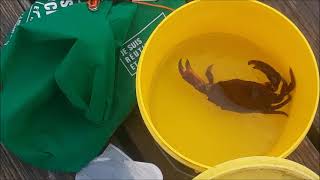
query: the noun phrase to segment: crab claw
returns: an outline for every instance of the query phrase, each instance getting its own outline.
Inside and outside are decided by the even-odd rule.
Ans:
[[[195,73],[191,67],[189,60],[186,60],[185,67],[185,69],[182,64],[182,59],[180,59],[178,64],[178,68],[181,75],[183,79],[193,86],[194,87],[199,91],[203,93],[206,93],[206,83]]]
[[[289,84],[286,82],[287,81],[283,79],[282,81],[283,83],[281,89],[279,98],[280,97],[285,97],[283,96],[289,95],[290,92],[295,88],[296,84],[295,77],[291,68],[290,68],[289,72],[290,74],[290,78],[291,82]]]
[[[212,65],[208,66],[208,67],[206,71],[206,76],[210,84],[213,84],[214,82],[213,74],[212,73],[212,69],[213,65]]]
[[[282,78],[280,74],[272,67],[264,62],[256,60],[250,60],[248,63],[248,65],[254,65],[253,68],[256,69],[260,70],[262,72],[266,75],[270,82],[271,83],[267,85],[274,91],[276,91],[278,89],[279,85],[282,80]]]
[[[185,70],[182,64],[182,59],[180,59],[178,64],[178,68],[181,75],[184,76]]]
[[[289,74],[290,72],[290,77],[291,81],[289,85],[288,84],[287,93],[288,93],[294,89],[296,85],[295,77],[291,68],[290,67]]]

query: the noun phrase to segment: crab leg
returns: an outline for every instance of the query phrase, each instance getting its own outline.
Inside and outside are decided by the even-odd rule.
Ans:
[[[257,69],[264,73],[267,77],[269,79],[270,83],[267,83],[268,87],[269,85],[273,91],[275,91],[277,90],[282,79],[281,75],[272,67],[269,65],[261,61],[255,60],[250,60],[248,63],[248,65],[254,65],[253,69]]]
[[[267,114],[277,114],[284,115],[288,117],[288,114],[287,113],[282,111],[277,111],[271,110],[269,111],[265,111],[262,113]]]
[[[288,84],[286,80],[283,79],[282,83],[283,82],[280,93],[281,98],[282,97],[283,97],[288,93],[286,93],[288,88]]]
[[[290,77],[291,81],[289,85],[286,90],[286,94],[288,94],[295,88],[296,84],[295,77],[291,68],[290,67],[289,74],[290,72]]]
[[[193,86],[199,91],[203,93],[206,93],[206,83],[201,79],[199,75],[197,75],[192,69],[189,60],[187,60],[185,64],[185,69],[182,64],[182,61],[181,58],[178,64],[178,68],[181,75],[185,81],[186,81]]]
[[[276,96],[273,100],[272,104],[280,103],[286,95],[290,94],[288,92],[287,94],[288,84],[285,79],[282,79],[282,86],[280,92],[280,93],[278,96],[276,93]]]
[[[290,102],[292,98],[291,95],[288,95],[288,98],[284,101],[281,103],[271,107],[273,109],[271,110],[275,110],[278,109],[282,107]]]
[[[212,69],[213,65],[210,65],[207,69],[205,75],[206,73],[206,76],[209,82],[209,84],[213,84],[214,82],[213,74],[212,73]]]
[[[276,99],[274,99],[273,103],[280,103],[285,96],[289,95],[290,92],[295,88],[296,84],[294,75],[292,69],[290,68],[289,74],[290,72],[290,77],[291,81],[289,85],[288,84],[283,78],[282,81],[282,85],[280,93]]]

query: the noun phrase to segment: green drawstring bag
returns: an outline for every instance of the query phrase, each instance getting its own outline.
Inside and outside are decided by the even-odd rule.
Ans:
[[[126,2],[114,4],[110,1],[104,0],[100,5],[98,11],[93,12],[89,11],[85,2],[78,2],[78,0],[41,0],[34,3],[32,7],[21,16],[1,51],[1,88],[0,92],[1,108],[1,143],[21,159],[35,166],[46,169],[69,172],[78,171],[100,153],[115,130],[123,121],[136,104],[135,89],[135,75],[138,59],[144,44],[153,30],[165,17],[170,11],[158,8]],[[184,4],[184,0],[160,0],[155,4],[161,4],[172,8],[176,8]]]

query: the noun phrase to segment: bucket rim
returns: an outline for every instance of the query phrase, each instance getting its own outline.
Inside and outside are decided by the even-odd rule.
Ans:
[[[215,178],[219,179],[219,177],[237,172],[244,172],[248,170],[269,170],[281,172],[304,179],[317,179],[318,175],[311,170],[304,166],[300,164],[293,161],[281,158],[264,156],[253,156],[249,157],[246,157],[228,161],[217,165],[209,169],[195,177],[194,180],[211,179],[215,179]]]

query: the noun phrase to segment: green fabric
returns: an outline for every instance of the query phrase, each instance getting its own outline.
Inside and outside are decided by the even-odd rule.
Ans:
[[[123,121],[136,104],[135,93],[135,74],[138,58],[145,42],[153,30],[165,17],[170,12],[162,9],[125,2],[113,5],[111,1],[104,0],[96,12],[89,12],[85,2],[75,3],[79,0],[42,0],[33,4],[31,8],[22,15],[13,31],[8,37],[8,41],[1,50],[1,77],[2,87],[0,91],[1,109],[1,141],[7,148],[21,159],[38,167],[51,170],[66,171],[78,171],[99,154],[115,130]],[[183,4],[183,0],[161,0],[156,3],[176,8]]]

